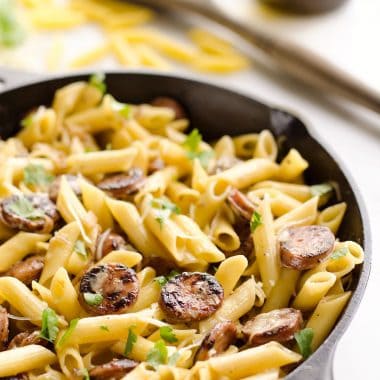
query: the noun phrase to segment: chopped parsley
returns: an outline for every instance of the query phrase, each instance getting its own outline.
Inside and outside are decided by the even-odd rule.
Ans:
[[[34,113],[31,113],[26,116],[26,117],[22,119],[20,123],[23,128],[25,128],[31,126],[33,122],[34,118]]]
[[[160,339],[154,345],[152,349],[148,352],[146,361],[155,369],[157,370],[159,366],[166,363],[168,358],[168,351],[166,346],[164,340]]]
[[[202,135],[200,134],[198,129],[193,129],[189,135],[188,134],[183,144],[187,151],[187,157],[191,160],[198,158],[201,164],[206,169],[210,160],[214,154],[212,150],[200,151],[200,145],[202,141]]]
[[[162,287],[170,280],[179,274],[180,273],[174,270],[173,270],[168,274],[170,275],[165,276],[161,276],[155,277],[155,279],[154,280]]]
[[[164,223],[169,218],[171,214],[180,214],[181,211],[179,207],[166,198],[154,198],[151,202],[151,206],[156,209],[159,210],[156,215],[156,221],[160,224],[160,228],[162,228]]]
[[[306,328],[294,334],[294,336],[296,341],[299,348],[300,352],[304,359],[307,359],[311,354],[312,353],[311,344],[314,336],[314,332],[312,328]]]
[[[0,0],[0,45],[7,47],[14,47],[20,44],[24,40],[25,36],[25,31],[17,19],[15,12],[14,7],[15,2],[11,0]]]
[[[82,376],[83,376],[82,379],[85,380],[90,380],[90,376],[87,368],[84,368],[80,371]]]
[[[34,207],[32,203],[24,196],[17,196],[12,202],[9,207],[10,210],[14,213],[21,217],[32,220],[35,219],[41,218],[45,215],[44,214],[40,209]]]
[[[96,73],[92,75],[91,75],[89,79],[89,84],[95,87],[96,88],[103,94],[106,92],[107,88],[105,82],[105,75],[102,73]]]
[[[87,259],[87,252],[85,244],[83,240],[77,240],[74,245],[74,252],[78,254],[83,260]]]
[[[53,180],[54,176],[47,172],[43,166],[42,165],[28,164],[24,169],[23,174],[24,182],[28,185],[37,185],[46,186],[50,184]]]
[[[339,249],[335,250],[331,255],[330,258],[333,260],[337,260],[342,257],[346,256],[349,252],[348,248],[345,246],[344,246]]]
[[[133,328],[134,327],[130,327],[128,331],[128,336],[125,347],[124,352],[124,356],[128,356],[132,351],[133,347],[137,340],[137,335],[134,333]]]
[[[320,197],[330,193],[333,191],[333,188],[331,184],[327,183],[323,183],[319,184],[310,186],[310,192],[313,197],[316,196],[320,196]]]
[[[44,309],[42,313],[42,324],[41,328],[40,337],[48,341],[53,343],[57,337],[59,329],[58,326],[58,318],[54,310],[48,307],[48,308]]]
[[[251,218],[250,223],[250,228],[251,232],[254,232],[258,226],[262,225],[261,215],[256,211],[254,211]]]
[[[175,366],[180,356],[180,355],[179,351],[177,351],[174,353],[170,356],[169,355],[168,361],[168,365],[171,366]]]
[[[162,326],[159,328],[160,336],[165,342],[172,343],[178,342],[178,340],[176,336],[173,331],[173,328],[170,326]]]
[[[109,332],[110,331],[108,327],[108,326],[103,325],[101,326],[100,327],[101,330]]]
[[[60,340],[59,341],[58,346],[62,346],[72,334],[78,323],[79,322],[79,318],[71,320],[68,328],[62,336]]]
[[[114,111],[118,112],[123,118],[128,119],[130,118],[132,109],[131,105],[126,103],[122,103],[115,100],[112,103],[112,107]]]
[[[103,300],[103,296],[101,294],[97,293],[91,293],[87,292],[83,294],[84,299],[87,304],[91,306],[97,306],[101,304]]]

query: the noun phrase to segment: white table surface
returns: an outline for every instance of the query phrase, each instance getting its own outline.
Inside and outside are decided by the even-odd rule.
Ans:
[[[378,297],[380,284],[380,117],[345,103],[329,99],[327,94],[314,93],[306,88],[277,74],[271,73],[255,64],[249,71],[227,76],[191,74],[253,95],[267,102],[294,110],[306,123],[315,128],[323,139],[344,161],[358,184],[366,203],[369,213],[373,236],[373,260],[371,277],[366,294],[352,324],[338,346],[334,364],[335,380],[355,380],[359,379],[374,380],[380,379],[378,346],[380,341],[380,303]],[[265,11],[252,0],[215,0],[220,6],[254,24],[297,42],[324,56],[380,91],[380,52],[378,39],[380,35],[380,0],[351,0],[345,7],[324,16],[304,17],[285,16]],[[49,43],[50,35],[35,35],[30,37],[25,46],[12,54],[0,51],[0,63],[41,71],[41,60],[44,55],[37,53]],[[97,29],[85,27],[63,37],[71,45],[67,58],[96,43],[101,38]],[[111,59],[106,59],[93,67],[96,69],[106,69],[117,68],[116,63]],[[172,31],[180,38],[181,34],[165,23],[160,23],[162,27]],[[178,68],[178,72],[184,72],[184,68]]]

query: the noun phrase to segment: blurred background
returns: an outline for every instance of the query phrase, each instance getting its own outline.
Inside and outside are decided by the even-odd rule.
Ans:
[[[380,119],[377,115],[336,98],[328,93],[321,93],[291,79],[272,67],[259,52],[226,30],[204,19],[183,13],[172,14],[115,0],[0,0],[0,68],[10,68],[43,76],[79,71],[134,70],[158,70],[203,79],[247,93],[268,103],[285,108],[299,115],[314,132],[341,157],[359,185],[367,205],[374,234],[374,252],[372,277],[362,305],[349,330],[339,344],[334,364],[335,378],[339,380],[378,379],[377,348],[380,337],[378,326],[380,309],[377,298],[380,281],[380,261],[376,256],[380,241],[376,233],[380,226],[379,170],[380,166]],[[243,22],[253,25],[257,28],[305,47],[327,59],[380,92],[380,53],[377,40],[380,33],[380,0],[253,0],[209,0],[212,5]],[[332,11],[312,13],[323,6],[340,5]],[[297,12],[289,11],[289,2],[298,4]],[[286,9],[274,7],[269,2],[283,3]],[[306,4],[307,12],[302,8]]]

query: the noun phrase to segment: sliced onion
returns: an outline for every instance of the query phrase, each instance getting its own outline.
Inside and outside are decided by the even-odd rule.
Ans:
[[[9,319],[17,320],[22,321],[31,321],[31,319],[27,317],[17,316],[9,313],[7,314]]]
[[[99,240],[97,244],[95,255],[95,257],[96,261],[100,261],[102,257],[102,253],[104,244],[109,235],[111,231],[112,230],[108,229],[100,235]]]

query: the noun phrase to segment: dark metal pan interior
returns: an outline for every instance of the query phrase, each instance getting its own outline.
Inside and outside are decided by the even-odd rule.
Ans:
[[[326,150],[307,130],[302,121],[289,113],[265,105],[251,98],[225,89],[201,82],[171,76],[140,73],[112,73],[107,75],[107,90],[119,101],[134,103],[147,102],[159,95],[171,96],[179,100],[187,109],[192,125],[200,130],[206,140],[213,140],[225,134],[236,135],[269,129],[281,141],[280,152],[282,156],[292,147],[298,149],[311,165],[306,174],[308,182],[312,184],[333,180],[339,184],[343,199],[348,205],[347,212],[339,232],[339,239],[344,240],[354,240],[364,245],[366,256],[365,263],[355,269],[353,285],[354,293],[349,304],[339,322],[323,345],[303,364],[286,378],[290,380],[317,379],[328,379],[330,368],[328,364],[331,360],[336,342],[346,329],[362,297],[369,273],[370,263],[370,239],[368,222],[362,201],[355,185],[346,171],[333,155]],[[49,105],[57,89],[76,80],[87,80],[88,76],[78,75],[43,81],[12,89],[0,94],[0,136],[4,139],[13,135],[18,129],[20,119],[30,109],[42,104]]]

